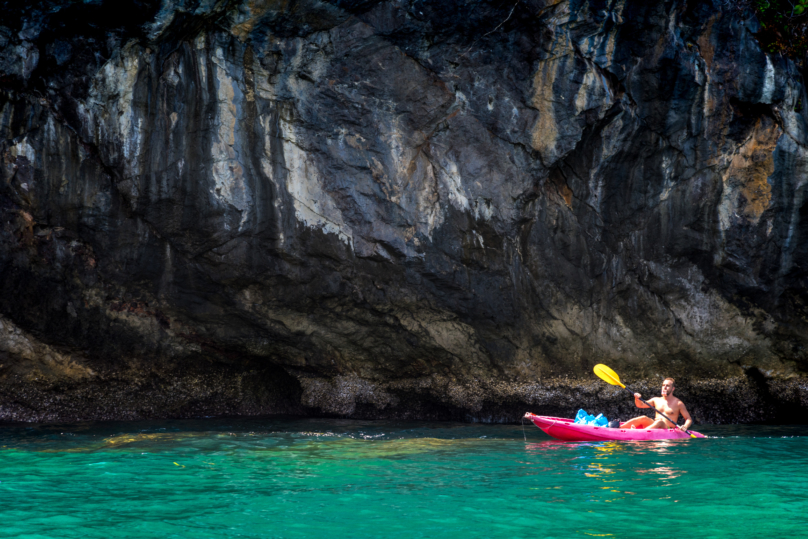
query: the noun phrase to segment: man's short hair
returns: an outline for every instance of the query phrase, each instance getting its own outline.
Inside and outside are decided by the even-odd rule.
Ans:
[[[663,384],[666,381],[670,381],[673,386],[675,387],[675,380],[673,378],[669,377],[663,380]]]

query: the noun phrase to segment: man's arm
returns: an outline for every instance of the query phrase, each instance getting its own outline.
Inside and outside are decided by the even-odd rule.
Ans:
[[[635,406],[639,408],[650,408],[640,400],[641,398],[641,394],[637,393],[634,394],[635,398]],[[649,404],[654,404],[654,398],[648,400]]]
[[[683,431],[688,430],[693,423],[692,419],[684,404],[680,400],[680,412],[682,417],[686,420],[684,424],[678,428]]]

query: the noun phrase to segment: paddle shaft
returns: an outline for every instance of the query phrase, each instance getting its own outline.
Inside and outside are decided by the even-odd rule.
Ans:
[[[676,425],[677,424],[664,414],[651,405],[647,402],[641,398],[639,398],[640,401],[647,406],[663,417],[672,424]],[[627,387],[626,386],[622,386],[624,389],[634,395],[634,392]],[[687,430],[684,431],[692,437],[696,437]]]

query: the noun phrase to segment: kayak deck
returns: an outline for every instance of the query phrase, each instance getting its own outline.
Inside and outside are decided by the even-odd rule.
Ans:
[[[544,416],[539,416],[529,413],[525,415],[540,429],[552,437],[560,440],[569,441],[644,441],[680,439],[690,438],[689,434],[676,429],[647,429],[599,427],[590,425],[576,424],[573,419]],[[691,430],[696,437],[701,438],[706,436]]]

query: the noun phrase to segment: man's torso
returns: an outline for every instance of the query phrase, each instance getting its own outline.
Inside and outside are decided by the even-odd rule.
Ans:
[[[659,412],[667,416],[674,424],[679,420],[681,401],[675,398],[671,398],[669,403],[664,397],[657,397],[653,399],[651,403],[654,407],[657,413],[654,419],[665,419]],[[671,426],[669,422],[667,426]]]

